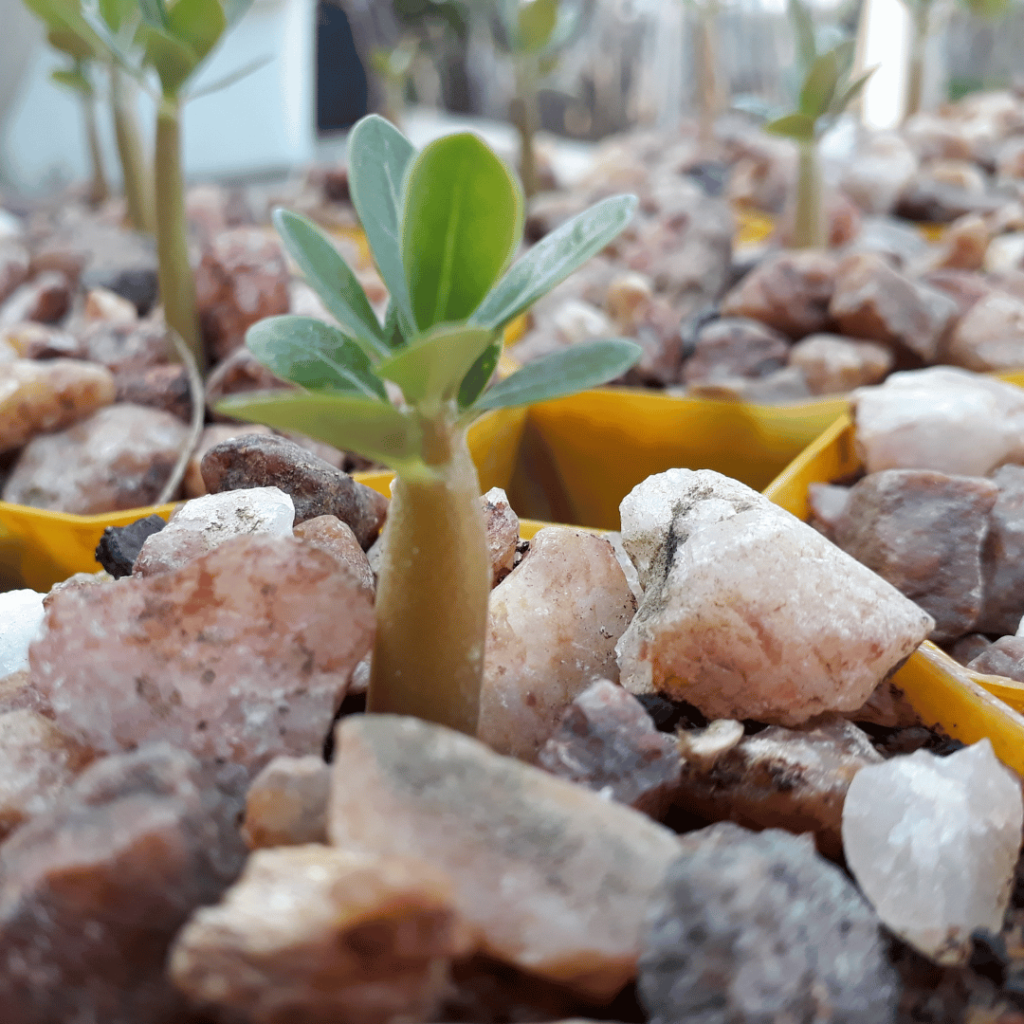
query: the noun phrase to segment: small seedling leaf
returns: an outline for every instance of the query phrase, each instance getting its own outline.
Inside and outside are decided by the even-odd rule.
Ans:
[[[53,48],[71,56],[78,61],[89,60],[95,58],[95,51],[89,41],[77,32],[67,29],[51,28],[47,34],[47,40]],[[64,76],[75,72],[58,71],[53,73],[53,79],[70,88],[78,89],[78,86],[73,85]]]
[[[277,208],[273,215],[274,224],[285,246],[300,268],[307,281],[324,303],[327,309],[373,361],[390,352],[384,334],[363,289],[355,275],[327,237],[309,220],[293,212]]]
[[[817,118],[827,111],[836,90],[839,76],[835,50],[831,50],[817,58],[812,65],[805,79],[800,93],[799,112],[812,118]]]
[[[526,0],[517,4],[516,31],[516,48],[525,52],[532,52],[540,50],[547,46],[551,39],[559,20],[559,0]]]
[[[390,405],[374,399],[328,392],[306,393],[277,391],[265,393],[250,393],[228,397],[217,405],[218,412],[248,422],[262,423],[277,429],[296,431],[346,451],[352,451],[400,471],[420,468],[421,433],[416,420]]]
[[[637,204],[636,196],[620,195],[603,200],[551,232],[525,254],[491,291],[470,318],[470,323],[494,330],[501,328],[527,309],[620,234],[631,218]]]
[[[790,138],[800,142],[812,142],[815,137],[815,118],[802,113],[794,113],[780,118],[764,126],[764,132]]]
[[[60,69],[52,72],[51,77],[54,82],[83,96],[90,97],[94,94],[92,85],[88,78],[78,69]]]
[[[467,374],[493,341],[493,333],[485,329],[446,323],[437,327],[424,337],[401,349],[377,366],[376,371],[380,376],[399,385],[408,403],[440,402],[455,395]]]
[[[402,189],[406,171],[415,155],[414,147],[397,129],[379,115],[369,115],[355,125],[349,136],[348,157],[350,193],[382,279],[396,308],[396,314],[403,333],[410,338],[416,332],[402,258],[401,231],[403,194]]]
[[[180,89],[192,74],[199,62],[198,56],[188,45],[161,29],[145,26],[140,33],[145,42],[145,62],[157,71],[163,92],[168,95],[176,95]]]
[[[493,340],[475,362],[466,375],[461,383],[458,395],[458,404],[460,411],[467,409],[472,405],[487,386],[500,359],[503,346],[503,339],[499,337]]]
[[[561,397],[604,384],[622,374],[637,362],[643,352],[636,343],[623,339],[609,339],[575,345],[532,362],[485,392],[472,408],[473,413],[496,409],[526,405]]]
[[[856,98],[863,90],[867,82],[877,68],[871,68],[846,87],[834,100],[829,112],[835,115],[841,114]]]
[[[120,31],[123,26],[135,17],[139,8],[136,0],[99,0],[98,8],[103,19],[115,33]]]
[[[413,313],[419,331],[425,331],[436,325],[464,321],[477,308],[512,259],[521,236],[523,217],[523,193],[511,169],[472,133],[458,133],[434,141],[417,156],[408,173],[402,223],[402,254]]]
[[[169,10],[167,29],[174,38],[188,46],[196,55],[199,61],[205,59],[221,37],[227,25],[224,9],[220,0],[178,0]]]
[[[336,328],[313,318],[294,316],[279,316],[265,319],[250,327],[246,335],[246,344],[257,360],[278,376],[311,391],[334,390],[387,401],[383,382],[372,371],[369,359],[358,345]]]

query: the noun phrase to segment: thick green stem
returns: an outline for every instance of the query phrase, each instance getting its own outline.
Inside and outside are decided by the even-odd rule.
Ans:
[[[167,324],[179,334],[192,353],[201,373],[206,366],[196,305],[195,283],[189,258],[180,136],[180,102],[177,97],[163,96],[157,116],[155,174],[155,188],[159,287]]]
[[[94,97],[90,94],[83,94],[81,98],[84,123],[89,154],[91,175],[89,191],[89,202],[94,205],[100,205],[108,199],[110,194],[108,182],[104,166],[102,151],[99,139]]]
[[[376,601],[377,625],[367,710],[409,715],[442,724],[472,735],[476,733],[485,649],[490,575],[488,550],[477,475],[468,450],[464,431],[444,421],[425,424],[429,433],[427,459],[438,478],[434,481],[397,479],[388,513]]]
[[[511,118],[520,138],[520,172],[525,198],[528,200],[539,191],[535,147],[535,135],[539,122],[538,92],[536,82],[537,76],[532,66],[530,58],[524,58],[517,62],[516,75],[516,94],[511,105]]]
[[[794,215],[793,248],[826,248],[828,240],[828,233],[820,166],[815,141],[799,143],[799,163]]]
[[[139,132],[136,102],[136,90],[133,83],[120,68],[111,65],[110,75],[112,112],[117,146],[122,171],[128,219],[134,229],[152,234],[155,230],[151,182]]]
[[[912,9],[912,33],[907,84],[905,118],[909,118],[921,110],[923,97],[925,69],[925,56],[929,31],[929,3],[922,1]]]

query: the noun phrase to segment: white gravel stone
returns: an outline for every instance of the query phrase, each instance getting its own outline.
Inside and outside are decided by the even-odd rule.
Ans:
[[[972,931],[981,927],[998,933],[1007,907],[1020,847],[1023,812],[1020,779],[1000,763],[987,739],[942,759],[923,750],[864,768],[852,780],[843,808],[842,835],[847,864],[884,923],[925,954],[942,963],[961,963],[970,955]]]
[[[953,475],[984,476],[1006,462],[1024,462],[1024,389],[959,368],[936,367],[893,374],[881,386],[859,389],[853,393],[857,447],[868,474],[887,469],[930,469]]]
[[[0,593],[0,679],[28,667],[28,651],[31,644],[41,632],[45,612],[43,603],[45,595],[26,589]]]
[[[622,685],[635,694],[658,692],[690,702],[710,718],[731,718],[797,724],[826,711],[851,711],[863,705],[880,681],[914,650],[933,628],[933,619],[884,580],[827,541],[822,535],[746,486],[712,471],[673,470],[642,482],[623,502],[623,542],[638,566],[645,589],[644,601],[617,645]]]

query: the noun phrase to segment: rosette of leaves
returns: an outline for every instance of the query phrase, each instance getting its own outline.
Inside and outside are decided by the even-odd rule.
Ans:
[[[796,189],[793,243],[796,248],[824,248],[827,244],[828,236],[820,167],[817,149],[818,140],[837,118],[861,92],[874,69],[869,70],[855,79],[850,78],[855,46],[854,41],[845,41],[820,54],[816,53],[814,36],[812,32],[799,39],[799,49],[807,58],[807,70],[801,85],[797,110],[767,123],[764,130],[772,134],[789,138],[797,143],[799,152],[798,176]]]
[[[384,320],[377,318],[355,276],[326,236],[302,216],[278,209],[273,218],[285,245],[339,326],[299,316],[269,317],[248,330],[247,345],[259,361],[299,389],[231,397],[218,407],[232,417],[303,433],[393,467],[396,475],[385,532],[376,603],[377,627],[368,700],[370,710],[414,715],[472,733],[476,730],[486,634],[489,562],[478,480],[465,438],[469,423],[486,411],[546,400],[610,381],[632,366],[641,352],[633,342],[615,339],[573,346],[534,363],[489,386],[501,352],[504,327],[618,235],[630,219],[637,200],[631,196],[610,197],[556,230],[512,264],[523,226],[523,196],[514,174],[477,136],[466,133],[443,137],[418,152],[390,123],[372,114],[351,131],[348,156],[351,195],[390,299]]]

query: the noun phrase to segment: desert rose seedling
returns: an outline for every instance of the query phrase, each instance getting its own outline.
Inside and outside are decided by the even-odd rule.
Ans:
[[[230,397],[218,407],[233,417],[298,431],[388,465],[396,471],[377,592],[377,629],[368,699],[369,710],[413,715],[472,733],[476,731],[486,632],[490,566],[477,476],[467,445],[467,426],[482,413],[562,396],[618,377],[640,357],[634,343],[615,339],[573,346],[533,363],[489,388],[501,352],[503,328],[619,234],[631,217],[637,201],[631,195],[608,198],[557,229],[510,266],[522,232],[523,198],[516,176],[478,137],[467,133],[444,137],[418,152],[390,123],[374,115],[359,121],[349,136],[350,193],[391,300],[382,324],[352,271],[313,223],[280,209],[273,218],[287,248],[340,326],[298,316],[273,317],[252,326],[246,345],[264,365],[302,390]],[[401,390],[401,400],[391,401],[387,386]]]

